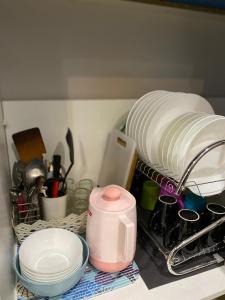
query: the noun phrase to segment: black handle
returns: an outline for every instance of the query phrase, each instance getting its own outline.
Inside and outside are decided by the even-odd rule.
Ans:
[[[74,150],[73,139],[72,134],[70,129],[68,129],[66,136],[66,140],[69,147],[70,161],[73,166],[74,163]]]
[[[53,155],[53,177],[54,179],[58,179],[60,176],[60,172],[61,160],[61,156],[59,155]]]
[[[70,129],[68,128],[66,136],[66,140],[69,147],[70,164],[70,165],[67,171],[66,172],[65,176],[63,180],[63,185],[62,192],[65,193],[66,189],[66,179],[74,163],[74,150],[73,139],[72,134]]]

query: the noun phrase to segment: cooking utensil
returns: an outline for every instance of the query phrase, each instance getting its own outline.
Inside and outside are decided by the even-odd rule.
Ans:
[[[45,185],[46,189],[47,197],[51,198],[52,197],[59,197],[65,195],[66,188],[66,184],[64,182],[64,178],[62,179],[55,180],[54,178],[50,178],[45,181]]]
[[[53,167],[53,177],[54,179],[58,179],[60,176],[60,172],[61,160],[61,156],[59,155],[53,155],[53,163],[52,161]]]
[[[14,162],[13,166],[12,175],[13,182],[17,188],[20,188],[22,186],[23,182],[23,177],[24,167],[25,167],[23,163],[20,161],[16,161],[18,162]]]
[[[33,159],[27,166],[25,166],[23,173],[23,180],[24,184],[26,187],[28,189],[36,184],[36,180],[41,176],[45,178],[46,178],[46,169],[44,164],[42,160]]]
[[[12,135],[13,140],[14,142],[21,161],[25,164],[28,164],[31,160],[36,159],[37,159],[41,160],[44,153],[46,153],[46,149],[42,138],[41,133],[39,128],[35,127],[36,128],[33,128],[18,132]]]
[[[53,182],[52,191],[52,197],[54,198],[58,197],[59,187],[59,181],[58,180],[54,180]]]
[[[70,129],[68,127],[68,130],[66,136],[66,140],[69,148],[70,164],[69,168],[68,168],[64,177],[61,181],[62,188],[60,188],[62,194],[65,193],[66,187],[66,179],[71,169],[74,164],[74,150],[73,139],[72,134]]]
[[[123,133],[117,130],[113,130],[110,134],[108,140],[99,178],[98,185],[103,186],[110,184],[116,184],[121,186],[129,190],[131,183],[132,179],[135,169],[137,159],[135,142],[131,138],[127,136]]]
[[[69,148],[70,164],[70,165],[65,175],[64,180],[65,181],[74,163],[74,150],[73,139],[72,134],[70,129],[68,129],[66,136],[66,140]]]
[[[17,202],[17,207],[19,215],[19,217],[25,218],[27,214],[28,210],[28,206],[26,204],[26,200],[23,193],[21,193],[18,195]]]
[[[32,223],[40,218],[40,214],[39,199],[40,192],[39,188],[36,184],[29,187],[28,186],[24,192],[26,195],[27,213],[23,221],[25,223]],[[40,178],[42,177],[38,177],[38,179]]]
[[[53,162],[50,162],[48,166],[48,172],[47,177],[48,179],[53,178],[53,171],[54,167],[53,166]],[[61,165],[59,171],[59,176],[60,178],[64,178],[66,173],[64,166]]]

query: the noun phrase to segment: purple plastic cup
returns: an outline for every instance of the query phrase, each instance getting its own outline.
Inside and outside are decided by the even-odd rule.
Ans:
[[[182,209],[184,208],[184,204],[183,200],[184,200],[183,196],[179,195],[178,195],[175,193],[176,189],[175,185],[172,182],[168,181],[166,182],[161,184],[159,196],[162,196],[167,195],[175,197],[179,206],[180,209]]]

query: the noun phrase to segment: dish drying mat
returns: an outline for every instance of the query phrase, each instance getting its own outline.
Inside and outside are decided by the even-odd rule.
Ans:
[[[215,268],[225,264],[223,260],[220,264],[215,264],[181,276],[176,276],[169,273],[165,259],[163,256],[153,244],[147,235],[139,227],[138,234],[138,239],[135,257],[135,260],[139,268],[140,274],[146,285],[149,289],[155,288],[165,284],[186,278]],[[201,257],[201,262],[207,262],[212,257],[207,255]],[[219,255],[223,258],[225,258],[225,249],[219,250]],[[193,267],[193,261],[185,265],[188,267]]]
[[[119,272],[113,273],[107,273],[96,270],[92,265],[88,264],[86,268],[85,273],[83,277],[78,284],[68,291],[61,296],[51,297],[44,297],[36,296],[23,287],[19,281],[17,284],[17,300],[45,300],[49,299],[60,300],[77,300],[88,299],[95,296],[118,289],[119,288],[126,286],[135,282],[139,276],[139,269],[136,263],[134,262],[124,270]]]

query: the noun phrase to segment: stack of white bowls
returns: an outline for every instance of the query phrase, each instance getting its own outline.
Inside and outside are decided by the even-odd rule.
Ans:
[[[59,282],[69,277],[74,273],[78,271],[82,265],[83,261],[83,246],[79,237],[71,232],[63,229],[53,228],[38,231],[26,238],[19,249],[19,260],[21,275],[30,280],[40,283],[54,283]]]
[[[225,139],[225,117],[216,115],[207,100],[198,95],[163,91],[153,91],[140,98],[133,106],[129,113],[126,124],[126,134],[136,141],[137,150],[141,158],[166,176],[172,177],[179,181],[188,165],[200,151],[209,145],[217,141]],[[218,147],[208,153],[200,160],[191,173],[187,184],[194,193],[204,196],[209,196],[221,193],[225,188],[225,149],[222,147]]]

